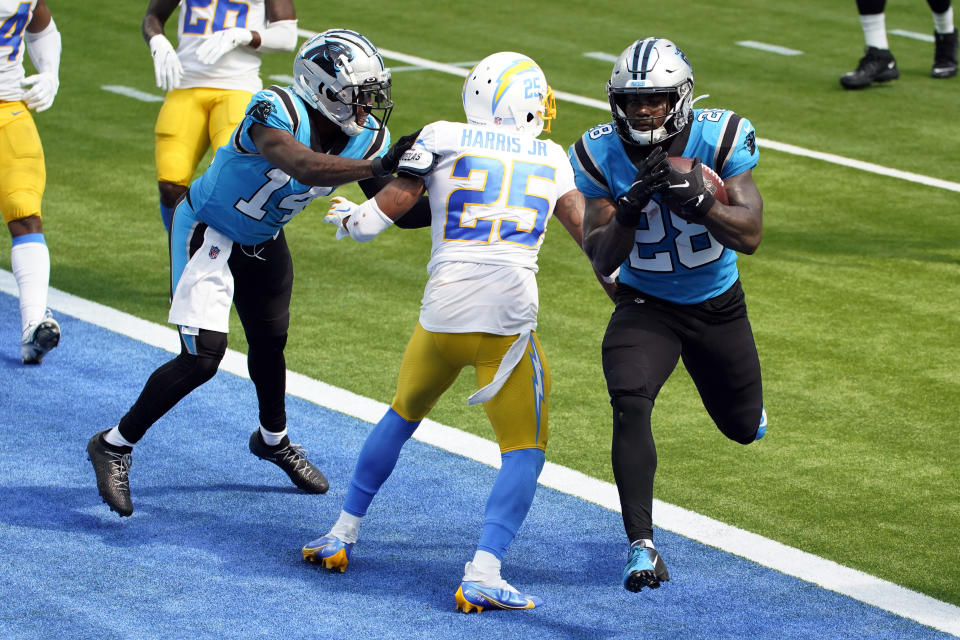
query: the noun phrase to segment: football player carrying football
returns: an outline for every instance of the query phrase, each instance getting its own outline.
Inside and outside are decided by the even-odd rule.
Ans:
[[[461,91],[467,123],[436,122],[424,127],[413,149],[404,156],[395,179],[374,198],[359,205],[335,198],[326,220],[338,225],[337,237],[366,241],[399,220],[426,189],[432,214],[432,249],[419,320],[400,364],[397,388],[391,406],[368,436],[357,461],[340,516],[330,532],[302,548],[304,558],[341,571],[346,570],[362,519],[383,482],[391,475],[404,444],[465,366],[474,366],[479,390],[467,401],[482,403],[499,442],[502,464],[489,496],[479,542],[455,595],[457,608],[465,612],[487,609],[531,609],[542,603],[539,598],[518,592],[501,577],[501,560],[531,507],[549,436],[548,399],[551,384],[550,371],[535,332],[538,312],[537,259],[550,217],[554,214],[580,245],[583,200],[563,149],[553,141],[537,139],[555,114],[553,95],[538,64],[519,53],[501,52],[483,59],[468,75]]]
[[[60,342],[60,327],[47,308],[50,267],[50,257],[43,232],[41,205],[46,179],[44,156],[40,138],[29,110],[44,111],[52,105],[59,86],[58,76],[61,51],[61,38],[45,0],[0,0],[0,135],[0,211],[12,237],[11,268],[18,285],[21,320],[21,359],[24,364],[39,364],[47,353]],[[23,62],[25,49],[38,73],[26,77]]]
[[[128,479],[132,448],[146,430],[190,392],[213,377],[226,351],[230,304],[235,304],[248,344],[248,369],[258,397],[260,427],[253,431],[248,443],[252,453],[281,467],[298,487],[310,493],[325,493],[329,482],[287,435],[285,407],[285,357],[294,268],[282,227],[315,198],[331,194],[336,186],[359,180],[366,194],[377,193],[417,135],[405,136],[391,148],[386,123],[393,106],[390,96],[391,76],[375,46],[358,32],[332,28],[305,42],[293,62],[294,86],[264,89],[253,96],[246,114],[228,143],[218,149],[209,168],[193,182],[174,212],[170,237],[172,305],[168,319],[179,327],[181,352],[151,375],[135,403],[115,427],[94,435],[86,447],[95,471],[99,493],[110,508],[125,517],[133,512]]]
[[[259,72],[262,52],[294,51],[297,40],[297,23],[292,0],[151,0],[142,23],[142,33],[149,46],[153,59],[157,86],[167,92],[155,124],[155,158],[162,222],[169,233],[173,207],[193,179],[195,169],[209,147],[215,150],[224,144],[243,117],[245,109],[253,93],[262,88]],[[176,51],[164,34],[164,25],[179,4],[178,45]]]
[[[613,410],[612,463],[630,548],[621,581],[626,589],[656,588],[670,576],[653,543],[652,502],[657,457],[651,427],[651,414],[657,394],[681,358],[696,385],[706,410],[724,436],[745,445],[763,436],[766,428],[760,365],[736,265],[737,252],[753,254],[762,236],[762,199],[750,173],[759,160],[754,130],[749,121],[726,109],[692,109],[694,77],[688,58],[668,39],[648,38],[635,41],[616,59],[607,88],[613,121],[590,129],[568,149],[578,187],[586,197],[583,245],[595,268],[605,275],[618,271],[616,304],[602,344],[602,363]],[[730,205],[721,204],[705,188],[700,162],[710,167],[723,178]],[[679,173],[667,159],[668,155],[697,158],[690,173]]]

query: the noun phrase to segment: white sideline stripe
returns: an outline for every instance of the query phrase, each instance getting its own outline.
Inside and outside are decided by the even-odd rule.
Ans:
[[[790,56],[802,55],[803,51],[789,48],[777,45],[749,40],[742,41],[738,41],[734,44],[745,47],[764,51],[781,55]]]
[[[890,34],[896,35],[932,43],[934,40],[934,36],[930,34],[914,32],[900,29],[894,29],[889,31]]]
[[[615,62],[618,56],[611,54],[603,52],[586,52],[582,55],[585,57],[596,59],[609,62]]]
[[[144,102],[163,102],[165,97],[140,91],[136,89],[119,85],[103,85],[100,89]]]
[[[654,499],[655,524],[661,528],[833,591],[941,631],[960,637],[960,608],[878,578],[668,503]],[[50,287],[48,303],[50,307],[86,322],[173,353],[180,352],[176,330],[143,320],[126,313]],[[376,423],[387,409],[388,405],[288,370],[286,393],[371,423]],[[417,440],[496,468],[500,466],[499,447],[493,442],[425,418],[414,435]],[[542,485],[594,503],[620,513],[619,497],[615,485],[547,461],[538,482]],[[242,378],[249,378],[244,354],[228,349],[220,368]],[[0,268],[0,291],[18,297],[17,283],[10,272]]]

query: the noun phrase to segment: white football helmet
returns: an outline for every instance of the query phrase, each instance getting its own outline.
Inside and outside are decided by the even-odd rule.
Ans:
[[[610,80],[606,86],[615,128],[620,137],[627,143],[644,146],[658,143],[680,132],[690,120],[692,113],[692,97],[694,80],[692,67],[683,52],[667,39],[647,38],[638,40],[625,49],[615,61]],[[637,129],[631,125],[650,118],[628,118],[624,108],[627,96],[639,94],[666,94],[668,99],[668,115],[661,126],[647,130]]]
[[[465,79],[462,94],[463,105],[467,121],[472,124],[506,126],[536,137],[543,131],[550,132],[550,121],[557,116],[554,96],[540,67],[530,57],[514,52],[499,52],[486,57],[473,68]]]
[[[391,76],[375,46],[364,36],[354,31],[345,29],[330,29],[315,36],[303,44],[296,55],[293,66],[294,90],[309,106],[317,110],[330,120],[338,124],[342,131],[349,136],[356,136],[364,130],[378,128],[366,116],[373,113],[384,127],[394,106],[390,96]]]

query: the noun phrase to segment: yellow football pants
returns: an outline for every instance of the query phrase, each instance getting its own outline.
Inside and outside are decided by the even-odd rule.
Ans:
[[[398,386],[391,406],[404,420],[415,421],[424,418],[457,377],[464,366],[474,365],[478,389],[492,380],[503,357],[517,336],[501,336],[483,333],[435,333],[426,330],[418,323],[405,351],[398,376]],[[535,333],[531,333],[524,355],[496,396],[483,405],[497,437],[501,452],[527,448],[545,449],[549,437],[548,416],[548,399],[551,383],[549,368]]]
[[[6,102],[0,100],[0,211],[6,223],[31,216],[41,214],[41,204],[46,178],[44,156],[41,141],[33,119],[25,104],[20,101]]]
[[[155,158],[158,181],[188,186],[192,180],[196,168],[209,147],[215,150],[229,141],[234,130],[243,118],[252,94],[245,91],[199,88],[171,90],[167,95],[158,115],[155,126]]]

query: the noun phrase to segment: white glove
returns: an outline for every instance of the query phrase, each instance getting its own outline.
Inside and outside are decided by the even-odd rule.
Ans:
[[[21,82],[21,88],[27,89],[22,98],[28,108],[37,112],[41,112],[51,107],[59,87],[59,81],[56,75],[48,72],[40,73],[24,78]]]
[[[330,208],[323,221],[337,226],[336,240],[340,240],[351,235],[344,225],[344,221],[352,215],[359,206],[348,199],[339,196],[330,199]]]
[[[183,75],[183,68],[174,48],[163,34],[157,34],[150,39],[149,44],[154,62],[156,84],[162,90],[169,91],[177,88]]]
[[[237,47],[249,44],[252,39],[252,32],[243,28],[229,28],[214,33],[206,38],[197,50],[197,57],[202,63],[211,65],[217,62],[223,55]]]

